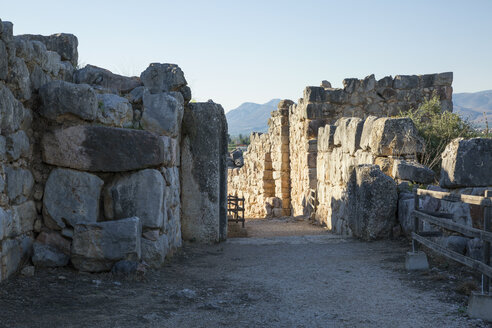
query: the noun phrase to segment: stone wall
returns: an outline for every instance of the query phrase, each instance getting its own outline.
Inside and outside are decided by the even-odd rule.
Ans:
[[[315,219],[333,231],[341,234],[352,235],[366,239],[389,237],[396,223],[396,214],[398,197],[396,181],[407,180],[418,183],[431,183],[435,177],[433,171],[417,163],[416,156],[422,149],[422,142],[412,121],[407,118],[379,118],[371,116],[365,120],[358,118],[341,118],[333,125],[327,125],[319,129],[318,137],[317,174],[317,202],[315,212]]]
[[[362,80],[354,79],[344,79],[342,89],[334,89],[329,82],[324,81],[320,87],[305,87],[303,98],[299,99],[298,104],[291,106],[290,111],[290,159],[292,190],[292,215],[309,215],[313,210],[308,198],[316,188],[316,156],[318,128],[327,124],[334,124],[340,117],[352,117],[367,118],[368,116],[389,117],[416,107],[425,99],[429,99],[434,92],[439,96],[444,110],[452,111],[452,73],[439,73],[441,74],[413,75],[397,75],[394,79],[390,76],[377,80],[371,75]]]
[[[229,168],[228,173],[228,190],[229,194],[245,198],[246,205],[245,216],[251,218],[290,216],[290,171],[289,148],[289,106],[294,103],[289,100],[282,100],[278,106],[278,110],[272,112],[271,117],[268,122],[269,129],[267,134],[255,133],[251,134],[248,150],[243,155],[245,165],[240,168]]]
[[[143,262],[152,267],[159,267],[172,252],[182,245],[181,226],[183,208],[182,193],[183,186],[190,192],[188,181],[193,175],[188,172],[181,174],[181,144],[183,137],[182,120],[189,121],[189,111],[204,104],[190,105],[191,91],[180,68],[173,64],[152,64],[138,77],[124,77],[92,65],[76,70],[78,38],[70,34],[13,36],[13,23],[0,22],[0,280],[5,279],[26,265],[54,267],[70,264],[82,271],[105,271],[116,268],[121,261]],[[225,145],[226,127],[221,105],[205,104],[214,107],[215,121],[196,120],[187,131],[215,130],[205,152],[217,154],[215,165],[206,172],[217,178],[218,197],[214,213],[209,213],[208,222],[220,226],[220,236],[195,236],[199,240],[209,242],[225,239],[226,197]],[[192,190],[193,200],[203,214],[207,208],[204,200],[211,197]],[[200,177],[194,181],[200,185],[210,181]],[[196,152],[184,159],[197,162]],[[198,217],[194,217],[195,224],[201,224]],[[191,189],[204,190],[195,184]]]
[[[315,211],[318,188],[318,180],[317,165],[325,165],[326,159],[318,162],[318,130],[327,125],[334,125],[341,117],[348,117],[343,122],[341,130],[356,130],[360,132],[363,126],[363,118],[369,124],[379,117],[388,117],[418,107],[425,99],[429,99],[435,92],[440,98],[444,110],[452,110],[452,73],[421,75],[399,75],[394,78],[386,77],[376,81],[374,74],[362,80],[346,78],[343,82],[344,88],[334,90],[329,82],[323,81],[320,87],[306,87],[303,98],[299,99],[298,104],[288,101],[282,101],[277,111],[272,112],[268,133],[262,135],[252,134],[251,143],[244,157],[244,167],[229,169],[228,187],[230,193],[246,197],[246,217],[257,217],[289,215],[312,215]],[[401,163],[397,166],[396,178],[404,180],[407,173],[405,163]],[[384,173],[394,176],[392,172],[393,166],[380,158],[376,164],[383,166]],[[352,140],[350,147],[354,151],[355,144],[358,140]],[[343,178],[348,182],[348,172]],[[356,160],[361,164],[369,161]],[[366,134],[371,131],[366,126]],[[346,133],[338,132],[344,137]],[[342,146],[337,152],[342,152]]]

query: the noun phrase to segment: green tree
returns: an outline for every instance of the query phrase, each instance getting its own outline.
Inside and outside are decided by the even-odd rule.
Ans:
[[[407,117],[411,118],[424,141],[424,149],[419,159],[421,163],[436,171],[440,171],[441,159],[441,154],[444,150],[447,144],[451,142],[453,139],[461,137],[466,138],[470,138],[479,136],[478,132],[469,121],[461,118],[458,114],[446,111],[442,112],[441,104],[438,96],[435,93],[429,100],[425,100],[417,109],[412,109],[407,112],[398,114],[401,117]]]

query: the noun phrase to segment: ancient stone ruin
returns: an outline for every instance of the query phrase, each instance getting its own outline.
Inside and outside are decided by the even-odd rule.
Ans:
[[[410,118],[394,118],[395,115],[416,107],[435,93],[439,96],[443,110],[452,111],[452,73],[435,74],[386,77],[376,81],[374,74],[362,80],[348,79],[343,80],[344,89],[334,89],[329,82],[323,81],[320,87],[306,87],[303,97],[296,104],[289,100],[281,101],[269,120],[269,130],[266,134],[253,133],[248,151],[244,155],[244,166],[240,168],[229,168],[228,183],[228,193],[246,198],[246,216],[252,218],[291,216],[309,216],[334,232],[367,240],[386,238],[399,233],[410,233],[413,226],[412,214],[413,200],[410,184],[431,185],[437,178],[432,170],[418,163],[418,156],[423,150],[423,142]],[[473,139],[469,141],[457,140],[450,144],[444,153],[440,185],[455,192],[482,195],[491,184],[492,143],[490,139]],[[436,207],[428,210],[444,210],[452,206],[462,206],[461,210],[453,210],[457,222],[465,221],[472,227],[474,209],[470,209],[467,204],[452,205],[444,200],[437,204],[428,201]]]
[[[138,77],[124,77],[92,65],[78,69],[77,37],[69,34],[13,36],[13,23],[0,21],[0,265],[0,280],[8,278],[32,259],[33,265],[51,267],[64,266],[71,262],[77,270],[95,272],[111,270],[117,263],[142,261],[152,267],[158,267],[186,240],[217,242],[226,238],[226,195],[227,125],[222,107],[212,102],[190,104],[191,93],[182,70],[176,65],[153,63]]]

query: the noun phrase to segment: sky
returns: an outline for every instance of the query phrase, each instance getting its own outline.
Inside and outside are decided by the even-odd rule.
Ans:
[[[90,64],[106,68],[118,74],[138,76],[151,62],[174,63],[181,66],[196,101],[212,100],[223,105],[226,111],[237,107],[244,102],[264,103],[274,98],[286,98],[298,101],[306,85],[319,85],[322,80],[329,80],[334,87],[341,87],[343,78],[361,78],[374,73],[377,79],[388,75],[432,73],[454,71],[454,92],[471,92],[492,89],[492,1],[414,0],[328,1],[304,0],[220,1],[216,0],[190,1],[107,0],[63,1],[48,0],[24,1],[0,0],[0,19],[14,22],[14,34],[50,34],[63,32],[76,34],[79,41],[79,65]]]

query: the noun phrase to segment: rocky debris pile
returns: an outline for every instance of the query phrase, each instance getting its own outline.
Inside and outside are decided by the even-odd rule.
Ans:
[[[56,267],[70,264],[82,271],[108,271],[117,263],[143,262],[152,267],[159,267],[172,252],[182,244],[181,229],[181,212],[191,218],[189,208],[182,208],[180,196],[182,184],[187,186],[185,193],[191,193],[201,218],[208,208],[205,199],[215,204],[215,210],[225,217],[226,163],[222,146],[227,130],[220,105],[205,103],[190,105],[191,93],[181,68],[174,64],[153,63],[138,77],[125,77],[92,65],[76,70],[78,38],[69,34],[13,36],[13,23],[0,22],[0,281],[21,269],[31,256],[34,266]],[[186,153],[187,160],[196,162],[198,157],[208,164],[207,154],[215,154],[217,163],[223,159],[220,165],[207,167],[207,176],[194,176],[195,185],[185,184],[193,175],[191,171],[181,172],[181,152],[182,124],[199,111],[204,115],[187,126],[187,136],[211,130],[216,132],[203,135],[203,157],[193,151]],[[218,215],[209,213],[207,224],[219,223]],[[213,194],[209,179],[220,176],[215,185],[217,195]],[[211,112],[211,106],[216,113],[212,120],[207,117]],[[216,241],[215,237],[202,237],[203,241]],[[188,224],[198,222],[196,215]]]

